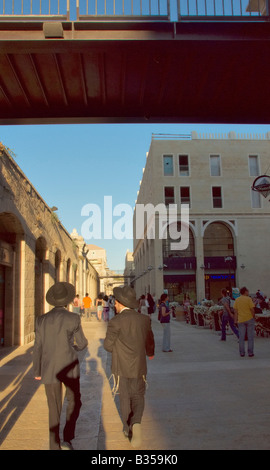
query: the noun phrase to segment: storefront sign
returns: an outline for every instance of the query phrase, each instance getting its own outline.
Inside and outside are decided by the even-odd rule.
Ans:
[[[229,280],[229,279],[233,280],[235,279],[235,275],[233,274],[211,274],[209,275],[205,275],[205,280]]]

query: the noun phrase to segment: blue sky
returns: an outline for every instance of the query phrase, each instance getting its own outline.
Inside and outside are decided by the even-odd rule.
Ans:
[[[154,124],[107,124],[86,124],[80,125],[66,125],[0,126],[0,141],[14,152],[16,162],[49,206],[57,206],[59,219],[70,233],[75,227],[80,235],[82,223],[87,219],[81,215],[82,207],[87,204],[98,204],[103,215],[104,196],[112,196],[112,208],[119,204],[127,204],[134,207],[138,189],[146,159],[146,154],[150,146],[152,133],[189,133],[193,130],[204,133],[227,132],[233,130],[239,133],[265,133],[270,131],[270,126],[210,125],[200,125],[188,124],[182,125]],[[117,270],[123,269],[126,250],[133,251],[133,243],[132,239],[114,240],[103,240],[104,230],[102,230],[102,239],[90,239],[85,241],[103,247],[107,250],[107,260],[109,268]],[[113,217],[113,224],[120,218]]]

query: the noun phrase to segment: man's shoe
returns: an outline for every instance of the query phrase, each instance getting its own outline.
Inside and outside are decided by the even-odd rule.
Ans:
[[[132,447],[138,447],[140,446],[142,442],[141,429],[141,424],[139,423],[135,423],[132,427],[132,434],[131,443]]]
[[[249,354],[249,357],[254,357],[254,356],[253,352],[252,354]]]
[[[73,446],[72,446],[71,442],[64,441],[61,445],[61,450],[74,450]]]

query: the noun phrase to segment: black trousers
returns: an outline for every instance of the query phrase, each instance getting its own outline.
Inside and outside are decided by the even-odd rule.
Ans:
[[[131,426],[136,423],[141,423],[141,421],[144,409],[145,399],[144,401],[145,391],[145,381],[143,377],[139,378],[130,378],[120,377],[119,382],[119,389],[120,407],[121,415],[123,423],[123,431],[128,434]]]
[[[45,384],[45,388],[49,412],[49,436],[50,450],[60,450],[60,437],[59,433],[60,425],[60,419],[63,401],[62,396],[62,382],[50,384]],[[75,432],[76,422],[79,416],[81,405],[80,383],[79,378],[75,379],[67,379],[64,384],[66,388],[67,409],[66,410],[66,421],[63,433],[63,440],[69,442],[75,437]]]

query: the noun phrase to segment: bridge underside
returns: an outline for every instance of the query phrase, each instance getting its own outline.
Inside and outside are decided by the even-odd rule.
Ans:
[[[85,21],[56,23],[52,26],[39,21],[0,22],[0,124],[93,123],[144,123],[148,122],[165,123],[233,123],[270,124],[270,106],[270,22],[182,22],[174,23],[163,21],[115,21]]]

